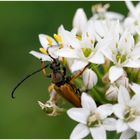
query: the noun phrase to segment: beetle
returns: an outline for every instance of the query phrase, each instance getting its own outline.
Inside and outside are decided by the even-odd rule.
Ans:
[[[37,70],[34,72],[28,75],[16,85],[11,94],[12,98],[15,98],[14,95],[16,89],[27,79],[33,75],[41,71],[43,71],[44,75],[45,75],[50,78],[51,78],[54,90],[64,98],[72,104],[77,107],[81,107],[81,102],[80,95],[81,97],[81,92],[73,83],[73,81],[81,75],[87,67],[88,65],[81,71],[74,75],[75,76],[69,77],[66,74],[66,67],[61,64],[58,58],[53,58],[48,52],[48,54],[52,59],[52,61],[48,64],[44,66],[44,65],[43,61],[42,64],[43,64],[41,69]],[[50,75],[46,75],[45,67],[46,69],[49,66],[51,70],[52,71]]]

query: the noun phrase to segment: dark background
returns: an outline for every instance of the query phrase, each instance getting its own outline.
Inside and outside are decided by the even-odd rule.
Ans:
[[[21,79],[27,74],[41,67],[40,66],[39,60],[29,54],[29,50],[37,50],[41,46],[38,39],[38,34],[43,33],[50,35],[52,35],[57,32],[57,29],[62,23],[66,29],[71,29],[72,19],[75,12],[77,8],[83,7],[89,18],[92,15],[91,10],[91,6],[97,2],[87,2],[82,1],[74,2],[51,2],[48,1],[44,2],[0,2],[0,138],[68,138],[72,130],[77,123],[68,118],[68,116],[64,113],[63,115],[56,117],[48,117],[40,108],[37,103],[38,100],[45,101],[48,97],[48,93],[47,88],[50,83],[49,79],[44,78],[42,74],[38,74],[34,76],[25,82],[16,92],[16,100],[11,99],[10,95],[11,91],[16,84]],[[107,2],[111,4],[110,10],[116,11],[121,13],[125,15],[127,14],[127,9],[124,2]],[[99,3],[107,3],[105,2],[98,2]]]

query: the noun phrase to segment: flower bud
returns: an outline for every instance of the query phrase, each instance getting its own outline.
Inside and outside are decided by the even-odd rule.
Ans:
[[[79,34],[80,33],[84,30],[84,28],[87,22],[87,17],[83,9],[81,8],[77,9],[77,10],[74,16],[73,21],[73,27],[76,28],[77,28]]]
[[[86,69],[83,73],[82,77],[83,75],[83,79],[84,85],[85,85],[87,89],[92,89],[94,85],[96,85],[98,78],[97,80],[97,76],[95,72],[90,69]]]
[[[115,86],[111,85],[107,91],[106,90],[106,94],[105,94],[107,99],[112,101],[116,101],[118,96],[118,88]]]
[[[118,88],[120,85],[121,85],[127,88],[129,87],[129,79],[125,76],[127,75],[124,75],[122,76],[115,82]]]

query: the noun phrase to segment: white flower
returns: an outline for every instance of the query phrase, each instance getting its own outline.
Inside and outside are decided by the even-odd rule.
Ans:
[[[117,21],[115,20],[116,21],[104,20],[96,20],[94,21],[93,19],[93,26],[95,31],[94,32],[96,33],[94,33],[97,40],[101,45],[100,45],[102,49],[104,46],[104,44],[107,42],[101,42],[105,40],[102,39],[106,38],[109,39],[110,42],[110,35],[114,36],[113,37],[117,36],[117,35],[122,33],[123,31],[122,27],[118,19]]]
[[[98,48],[98,43],[95,47],[95,41],[94,36],[92,32],[92,27],[93,29],[92,22],[93,21],[90,21],[86,24],[88,24],[86,31],[84,31],[80,37],[82,38],[80,39],[78,39],[76,35],[74,33],[64,30],[64,28],[61,28],[61,30],[60,35],[62,39],[62,43],[64,47],[58,50],[56,54],[61,57],[65,57],[71,59],[73,59],[73,65],[72,63],[71,68],[72,72],[74,72],[83,69],[89,62],[97,64],[103,64],[104,62],[104,57],[100,50],[99,46]]]
[[[140,96],[136,95],[134,95],[130,100],[130,96],[126,88],[122,86],[119,89],[118,100],[118,104],[114,105],[113,109],[114,111],[114,113],[118,119],[117,121],[116,128],[118,133],[122,132],[121,137],[120,135],[121,140],[123,138],[127,139],[133,137],[136,131],[137,131],[139,136],[140,128],[140,107],[139,109],[140,103]]]
[[[86,69],[83,73],[82,78],[83,76],[83,82],[86,87],[86,89],[92,89],[94,85],[95,86],[97,82],[97,77],[96,73],[92,70],[90,69]]]
[[[109,78],[111,82],[112,83],[118,79],[118,78],[124,74],[124,72],[123,67],[138,68],[140,68],[140,44],[139,42],[136,46],[134,43],[134,41],[133,37],[130,32],[126,31],[120,37],[119,33],[116,33],[115,31],[114,35],[110,34],[103,42],[104,42],[104,49],[103,47],[102,51],[106,57],[114,63],[114,67],[113,65],[109,70]]]
[[[76,31],[77,29],[77,33],[79,34],[82,33],[86,25],[87,21],[87,17],[83,9],[82,8],[78,8],[80,9],[77,9],[73,19],[73,27]]]
[[[126,5],[128,8],[130,12],[130,16],[129,16],[125,19],[124,24],[125,28],[129,28],[128,29],[132,34],[134,34],[138,33],[140,36],[140,18],[139,20],[140,13],[140,3],[138,3],[135,7],[131,1],[125,1]]]
[[[119,87],[121,86],[125,86],[123,87],[129,88],[129,79],[127,78],[125,74],[123,75],[113,83],[111,83],[107,91],[106,90],[106,95],[107,99],[112,100],[117,100],[118,96]]]
[[[111,20],[109,21],[116,20],[121,20],[119,21],[123,20],[124,16],[121,14],[116,12],[108,11],[106,10],[111,6],[108,4],[103,5],[101,4],[96,4],[98,5],[93,5],[92,8],[92,14],[93,12],[92,20]]]
[[[49,56],[47,51],[48,51],[47,49],[49,48],[49,54],[54,58],[57,58],[56,54],[55,56],[55,51],[59,48],[57,42],[51,37],[47,35],[43,34],[39,34],[39,39],[42,46],[43,47],[39,49],[40,51],[41,52],[31,51],[30,50],[30,54],[31,54],[39,59],[41,59],[41,61],[51,61],[52,60],[50,56]]]
[[[102,106],[97,107],[95,102],[90,96],[85,93],[83,93],[81,97],[81,100],[82,108],[73,108],[68,110],[67,112],[69,117],[74,120],[80,123],[74,128],[74,129],[71,134],[70,138],[74,138],[77,139],[86,137],[90,132],[92,136],[95,139],[105,139],[106,137],[106,130],[111,131],[115,130],[115,122],[116,120],[112,118],[107,118],[108,116],[112,114],[112,105],[110,104],[100,105]]]

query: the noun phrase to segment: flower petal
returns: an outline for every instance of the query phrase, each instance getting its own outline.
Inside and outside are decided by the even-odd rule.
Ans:
[[[132,83],[130,84],[129,85],[129,86],[132,90],[134,93],[139,95],[140,93],[140,85],[136,83]]]
[[[75,59],[73,63],[70,68],[72,72],[79,71],[77,70],[81,70],[89,63],[86,61],[82,61],[79,59]]]
[[[74,129],[71,134],[70,137],[70,139],[78,139],[86,137],[89,133],[89,130],[87,126],[83,124],[78,124]]]
[[[109,71],[109,78],[112,84],[114,82],[123,75],[124,71],[121,67],[116,66],[112,66]]]
[[[78,58],[78,55],[77,55],[75,50],[73,49],[67,48],[69,47],[65,47],[61,49],[59,49],[56,53],[57,55],[61,57],[72,58]]]
[[[101,49],[102,52],[106,57],[107,58],[111,61],[115,63],[116,62],[113,55],[112,50],[113,49],[114,49],[116,44],[113,42],[115,42],[114,39],[113,39],[109,37],[108,37],[104,39],[98,43],[98,46],[103,49]]]
[[[34,51],[32,51],[28,52],[39,59],[41,59],[41,61],[51,61],[52,60],[48,55],[44,54]]]
[[[128,30],[133,34],[137,33],[136,32],[136,27],[135,29],[136,25],[135,26],[136,19],[133,17],[129,17],[131,16],[127,17],[126,17],[124,22],[124,26],[126,29],[130,29]]]
[[[129,53],[127,54],[131,53],[131,50],[133,49],[130,49],[134,47],[134,41],[133,37],[129,31],[128,33],[127,29],[122,35],[119,42],[118,46],[119,46],[120,51],[123,51],[121,52],[125,51],[125,53]]]
[[[84,85],[85,85],[87,89],[92,89],[95,84],[96,86],[97,81],[97,77],[96,73],[92,70],[91,69],[87,69],[83,72],[83,76],[82,74]]]
[[[96,64],[103,64],[105,62],[105,58],[104,58],[103,54],[100,53],[102,52],[99,52],[95,53],[91,58],[90,57],[88,61],[93,63]]]
[[[96,127],[90,128],[91,134],[94,139],[106,139],[106,132],[103,126],[98,126],[100,127]]]
[[[39,39],[41,44],[44,49],[46,49],[50,46],[48,40],[47,39],[51,40],[52,41],[52,45],[57,45],[56,41],[50,36],[43,34],[39,34]]]
[[[128,122],[128,125],[133,129],[136,131],[140,132],[140,117],[136,117],[133,121]]]
[[[83,109],[81,108],[72,108],[68,110],[67,113],[70,118],[78,122],[85,124],[87,123],[87,118],[89,114]]]
[[[119,104],[123,105],[127,105],[130,101],[130,96],[128,91],[125,87],[121,86],[119,87],[118,100]]]
[[[105,119],[105,118],[113,113],[113,109],[111,108],[114,107],[110,104],[106,104],[99,106],[97,109],[97,111],[100,115],[101,119]]]
[[[135,47],[132,51],[131,53],[131,57],[134,59],[136,59],[140,58],[140,42],[138,42]]]
[[[95,30],[96,28],[95,34],[96,32],[99,37],[104,37],[108,29],[107,28],[105,23],[101,20],[94,20],[94,18],[92,18],[94,22],[93,21],[94,25]],[[95,13],[94,12],[94,14],[95,14]]]
[[[140,113],[140,95],[139,94],[135,94],[137,95],[134,95],[129,103],[129,104],[131,107],[136,109],[138,113],[139,111]]]
[[[137,132],[137,139],[140,139],[140,132]]]
[[[75,48],[80,48],[80,44],[79,41],[74,34],[68,31],[63,28],[59,28],[61,29],[59,32],[60,37],[61,35],[62,40],[62,44],[65,46],[72,46],[70,47],[77,49]]]
[[[112,85],[111,84],[108,90],[107,90],[105,94],[107,99],[112,101],[116,101],[118,96],[118,88],[116,86]]]
[[[77,28],[79,30],[77,31],[81,33],[84,29],[87,22],[87,17],[83,9],[81,8],[77,9],[77,10],[74,16],[73,21],[73,27]]]
[[[95,102],[92,97],[85,93],[82,93],[81,101],[82,107],[90,112],[95,112],[96,108],[97,107]]]
[[[106,118],[103,122],[103,126],[104,126],[106,130],[111,131],[117,130],[116,129],[116,120],[113,118]]]
[[[128,127],[127,123],[126,123],[122,120],[118,119],[120,120],[117,120],[116,125],[116,129],[118,133],[121,132],[122,132],[128,129]]]
[[[113,111],[116,116],[117,117],[121,119],[123,119],[124,118],[123,113],[124,115],[125,106],[120,104],[117,104],[113,106]]]
[[[132,138],[135,134],[135,131],[131,129],[128,129],[123,132],[122,133],[120,137],[120,139],[128,139]]]
[[[131,60],[127,62],[124,66],[126,67],[133,68],[140,68],[140,59],[135,59],[137,60]]]
[[[48,53],[55,59],[59,58],[58,57],[58,55],[56,54],[59,49],[59,46],[51,46],[50,48],[49,46]]]
[[[124,16],[123,15],[119,13],[113,12],[108,11],[108,12],[105,13],[105,17],[108,19],[113,20],[118,20],[119,18],[120,21],[123,20]]]
[[[91,44],[91,39],[94,43],[95,39],[95,29],[94,24],[92,20],[88,20],[88,22],[87,22],[83,32],[82,33],[82,40],[86,39],[86,40],[90,42],[89,47]],[[88,33],[88,37],[87,35]]]
[[[131,13],[134,17],[137,17],[137,14],[135,13],[137,13],[133,4],[131,1],[125,1],[127,7]]]

